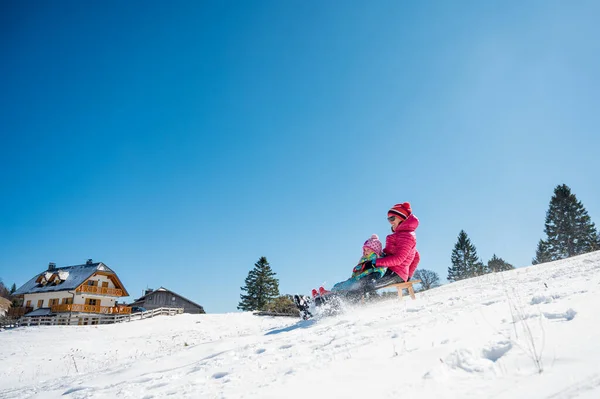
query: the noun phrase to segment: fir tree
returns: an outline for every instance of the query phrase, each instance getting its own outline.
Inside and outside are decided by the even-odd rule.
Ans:
[[[546,215],[545,226],[545,232],[547,236],[547,253],[551,260],[558,260],[593,251],[598,246],[598,235],[595,227],[582,203],[576,197],[571,191],[569,187],[563,184],[556,187]]]
[[[532,264],[534,265],[542,263],[544,263],[552,261],[552,257],[549,251],[548,244],[546,241],[540,239],[536,251],[536,257],[532,260]]]
[[[484,265],[478,258],[475,246],[471,242],[467,234],[464,230],[461,230],[451,256],[452,266],[448,268],[448,275],[447,279],[450,281],[457,281],[479,275],[485,274],[486,270]]]
[[[433,271],[425,269],[417,269],[414,274],[414,280],[421,280],[420,287],[421,285],[421,291],[429,290],[430,289],[436,287],[440,285],[439,277],[437,273]]]
[[[247,294],[240,294],[241,300],[238,305],[238,309],[246,311],[263,310],[270,301],[279,296],[278,280],[274,277],[276,273],[272,271],[266,257],[261,257],[249,273],[245,281],[245,286],[240,288]]]
[[[491,272],[498,272],[515,269],[514,268],[514,266],[508,263],[501,258],[497,257],[494,253],[493,256],[488,262],[487,265],[487,269]]]
[[[17,290],[16,285],[14,282],[12,286],[11,285],[10,293],[11,295],[14,294],[15,291]]]

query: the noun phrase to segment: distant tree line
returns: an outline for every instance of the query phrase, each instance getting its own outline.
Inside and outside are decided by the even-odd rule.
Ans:
[[[600,249],[600,239],[595,227],[583,205],[571,191],[569,187],[563,184],[555,188],[546,216],[544,233],[545,231],[547,238],[539,241],[532,264],[538,264],[562,259]],[[448,280],[452,282],[485,274],[513,269],[513,266],[494,254],[486,264],[478,257],[476,248],[465,231],[461,230],[451,256],[451,265],[448,269]]]
[[[503,259],[493,254],[492,258],[485,264],[479,257],[475,245],[473,244],[465,231],[461,230],[458,236],[458,239],[452,252],[451,259],[452,266],[448,267],[448,275],[447,279],[452,282],[483,275],[488,273],[497,272],[514,269],[514,266],[507,262]]]

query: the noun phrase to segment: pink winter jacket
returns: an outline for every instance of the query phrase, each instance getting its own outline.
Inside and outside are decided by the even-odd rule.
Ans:
[[[397,227],[396,231],[386,237],[386,244],[384,250],[385,256],[376,260],[376,267],[387,267],[397,274],[405,281],[414,274],[420,259],[419,253],[416,249],[416,235],[415,231],[419,224],[417,217],[412,214]]]

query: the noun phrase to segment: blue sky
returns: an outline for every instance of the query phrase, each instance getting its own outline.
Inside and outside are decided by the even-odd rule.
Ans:
[[[385,213],[394,203],[410,201],[419,220],[418,247],[422,255],[420,267],[436,271],[445,279],[459,230],[466,230],[485,262],[495,253],[516,266],[529,265],[543,231],[544,217],[555,185],[566,183],[581,200],[595,223],[600,223],[600,195],[597,152],[600,147],[600,27],[596,22],[600,4],[594,1],[454,2],[261,1],[223,2],[32,2],[4,1],[0,15],[0,180],[0,276],[6,284],[22,284],[53,261],[59,266],[80,264],[90,257],[115,269],[134,298],[145,288],[164,286],[204,305],[208,313],[235,311],[246,275],[260,256],[266,256],[277,274],[282,293],[306,293],[322,284],[327,287],[348,277],[366,239],[375,232],[383,239],[389,231]]]

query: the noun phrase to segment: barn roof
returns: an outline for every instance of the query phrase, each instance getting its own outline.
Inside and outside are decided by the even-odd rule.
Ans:
[[[181,295],[174,292],[161,286],[161,287],[148,293],[141,297],[135,300],[134,303],[136,303],[144,300],[148,297],[153,295],[159,292],[167,292],[174,295],[179,297],[188,302],[200,308],[204,309],[202,306],[186,298]]]

